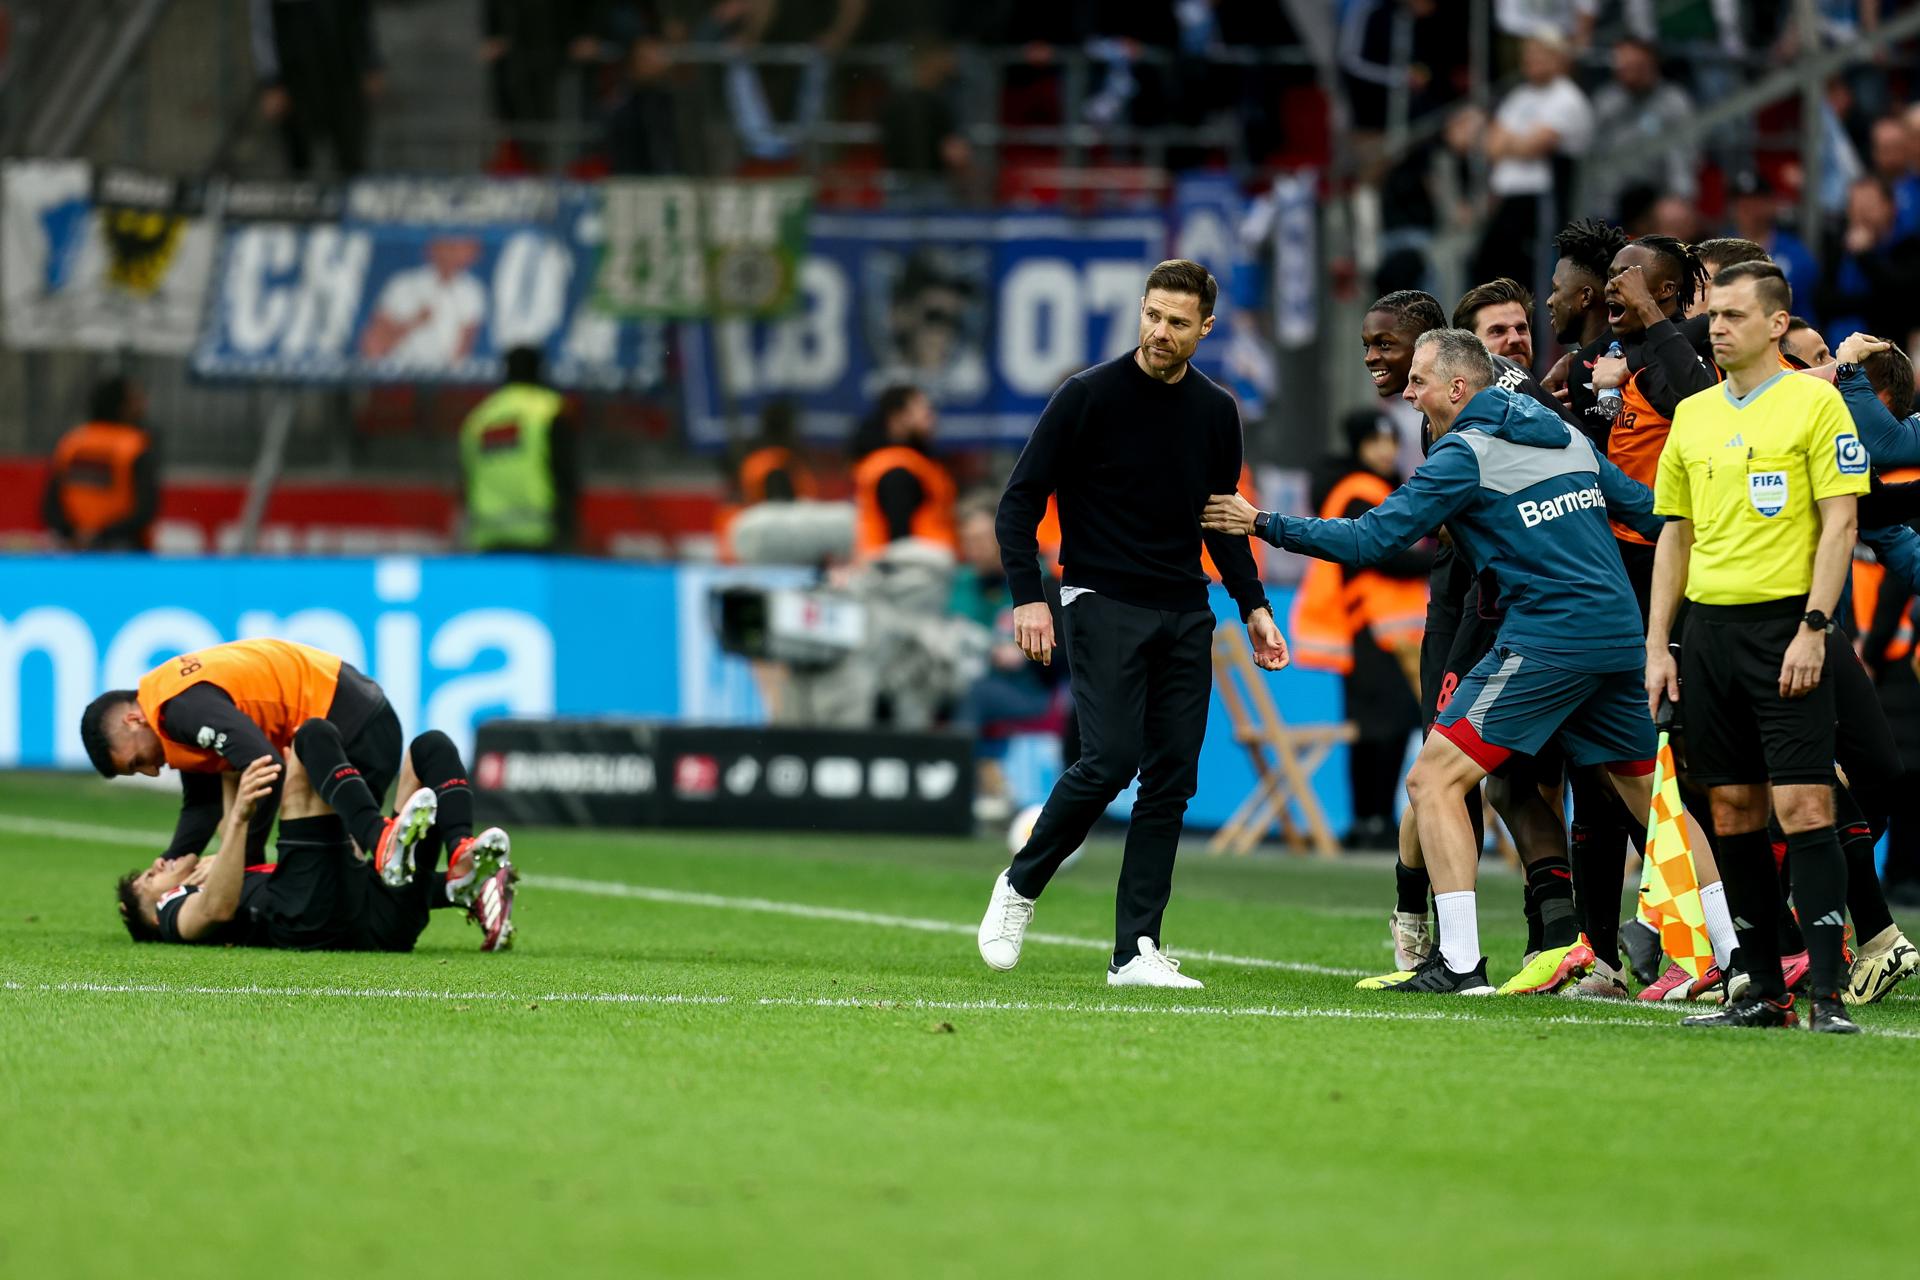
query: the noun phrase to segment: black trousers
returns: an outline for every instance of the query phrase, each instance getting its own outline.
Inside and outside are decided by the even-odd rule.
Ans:
[[[1064,640],[1070,666],[1081,753],[1056,784],[1029,839],[1009,868],[1010,885],[1025,897],[1038,897],[1066,857],[1079,846],[1106,808],[1138,773],[1140,785],[1128,832],[1116,900],[1116,959],[1132,959],[1142,936],[1158,942],[1186,805],[1194,793],[1211,692],[1211,639],[1215,621],[1210,611],[1170,612],[1134,606],[1089,593],[1062,609]]]

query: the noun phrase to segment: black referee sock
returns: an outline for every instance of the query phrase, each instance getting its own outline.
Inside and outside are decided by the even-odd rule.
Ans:
[[[1777,923],[1783,904],[1768,831],[1764,829],[1719,837],[1717,853],[1729,907],[1740,946],[1741,963],[1751,980],[1750,996],[1779,1000],[1785,997]]]
[[[1539,937],[1531,950],[1545,950],[1568,946],[1576,942],[1579,932],[1576,917],[1571,867],[1567,856],[1555,854],[1526,865],[1527,896],[1532,907],[1531,915],[1539,919]]]
[[[456,746],[444,731],[430,730],[418,736],[411,744],[409,754],[415,775],[436,793],[438,804],[435,826],[449,853],[463,840],[471,835],[474,823],[472,791]]]
[[[349,762],[337,727],[325,720],[313,719],[303,724],[294,735],[293,746],[319,797],[337,815],[361,850],[370,856],[377,847],[385,822],[379,804],[358,769]]]
[[[1425,917],[1429,912],[1430,876],[1425,867],[1411,868],[1396,859],[1395,871],[1396,875],[1397,911]]]
[[[1801,911],[1801,927],[1807,936],[1812,990],[1817,998],[1837,997],[1844,988],[1846,975],[1843,957],[1847,868],[1835,828],[1830,826],[1787,835],[1788,856],[1794,868],[1796,897]]]

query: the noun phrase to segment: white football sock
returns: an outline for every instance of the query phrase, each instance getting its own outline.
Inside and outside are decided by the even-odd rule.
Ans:
[[[1441,952],[1449,969],[1456,973],[1466,973],[1475,969],[1480,962],[1481,954],[1478,940],[1476,892],[1461,891],[1435,895],[1435,900]]]
[[[1707,929],[1716,965],[1724,972],[1729,968],[1731,954],[1739,944],[1726,902],[1724,884],[1718,881],[1699,889]]]

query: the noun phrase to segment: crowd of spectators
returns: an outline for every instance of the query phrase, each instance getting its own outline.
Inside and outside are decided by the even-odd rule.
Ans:
[[[1819,168],[1806,173],[1796,103],[1700,133],[1692,127],[1700,112],[1744,83],[1804,52],[1792,5],[1704,0],[1679,4],[1591,0],[1494,0],[1489,44],[1500,92],[1486,113],[1467,100],[1461,33],[1432,0],[1351,0],[1344,10],[1342,64],[1360,128],[1386,128],[1382,97],[1395,64],[1409,66],[1415,93],[1400,124],[1439,117],[1446,121],[1434,143],[1414,147],[1379,174],[1392,253],[1382,265],[1381,288],[1431,283],[1428,246],[1448,229],[1474,237],[1470,276],[1540,281],[1543,230],[1582,213],[1607,218],[1636,235],[1657,231],[1688,241],[1732,233],[1768,246],[1789,273],[1798,302],[1837,340],[1859,327],[1907,332],[1892,316],[1909,294],[1920,249],[1920,111],[1901,108],[1914,87],[1901,59],[1873,61],[1831,81],[1821,103]],[[1838,0],[1818,5],[1820,42],[1830,46],[1878,28],[1883,7],[1874,0]],[[1804,244],[1798,222],[1800,190],[1812,182],[1823,221],[1815,244]],[[1484,197],[1472,178],[1485,172]]]
[[[548,167],[555,159],[547,140],[570,133],[590,140],[562,164],[584,161],[623,173],[677,172],[715,156],[698,123],[725,121],[727,160],[773,166],[795,159],[797,138],[824,121],[878,125],[877,165],[923,184],[934,179],[965,192],[974,167],[962,122],[987,110],[1008,126],[1056,126],[1075,118],[1103,127],[1192,125],[1220,115],[1243,122],[1250,146],[1264,152],[1284,142],[1283,81],[1312,82],[1310,67],[1213,66],[1216,49],[1298,47],[1286,5],[1264,0],[1052,0],[1044,5],[1005,0],[925,0],[912,4],[846,0],[486,0],[480,53],[491,71],[493,112],[509,138],[495,167]],[[1006,51],[997,104],[986,101],[994,85],[962,75],[955,49],[981,46]],[[1067,103],[1069,54],[1086,66],[1076,103]],[[903,45],[912,55],[882,64],[870,52]]]

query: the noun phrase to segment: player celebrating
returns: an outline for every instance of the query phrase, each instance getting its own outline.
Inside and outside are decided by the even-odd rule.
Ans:
[[[1554,237],[1557,256],[1546,306],[1555,339],[1569,349],[1542,382],[1564,400],[1573,381],[1586,382],[1591,374],[1591,365],[1577,363],[1577,353],[1586,349],[1605,350],[1609,324],[1605,289],[1612,259],[1627,242],[1623,232],[1595,219],[1582,219],[1571,223]],[[1583,420],[1577,423],[1604,448],[1606,423],[1596,429]]]
[[[1452,316],[1453,327],[1472,331],[1495,357],[1504,357],[1524,369],[1531,370],[1534,356],[1531,326],[1533,294],[1516,280],[1503,277],[1474,287],[1461,297]]]
[[[244,852],[249,818],[274,793],[283,765],[262,754],[239,775],[234,802],[221,823],[221,853],[156,859],[149,868],[128,873],[116,886],[122,918],[133,940],[183,944],[254,946],[301,950],[410,951],[435,908],[462,907],[483,926],[483,951],[505,950],[512,944],[511,885],[517,874],[506,856],[505,834],[495,829],[462,846],[443,877],[428,872],[395,886],[354,856],[342,822],[318,800],[301,769],[290,772],[280,801],[279,862],[249,867]],[[435,792],[422,788],[403,806],[397,821],[406,841],[419,842],[433,824]]]
[[[1477,568],[1492,570],[1507,608],[1494,649],[1461,683],[1423,748],[1407,783],[1439,906],[1439,948],[1413,972],[1383,980],[1380,989],[1421,993],[1491,994],[1480,950],[1474,892],[1477,852],[1464,798],[1482,779],[1516,753],[1533,753],[1557,738],[1574,767],[1604,765],[1631,813],[1644,820],[1650,806],[1654,739],[1636,677],[1644,638],[1632,594],[1606,526],[1606,511],[1655,533],[1651,494],[1598,455],[1592,444],[1548,408],[1496,385],[1494,361],[1471,332],[1448,329],[1425,334],[1418,342],[1406,392],[1440,434],[1425,465],[1391,497],[1358,520],[1306,520],[1258,512],[1235,495],[1218,495],[1207,505],[1202,525],[1228,532],[1249,530],[1278,546],[1361,566],[1391,555],[1443,520]]]
[[[82,715],[81,737],[90,759],[102,776],[157,775],[164,764],[181,771],[183,802],[173,839],[161,858],[169,860],[202,850],[222,818],[223,774],[232,776],[262,755],[281,763],[290,749],[296,752],[320,801],[343,820],[348,833],[390,886],[409,882],[415,850],[396,819],[383,817],[382,802],[397,776],[401,795],[410,796],[424,784],[436,797],[435,833],[457,859],[474,837],[471,788],[455,745],[439,730],[420,734],[402,753],[400,721],[377,684],[335,655],[288,641],[258,638],[221,644],[170,659],[145,675],[136,689],[111,691],[95,699]],[[247,861],[258,861],[278,804],[271,794],[257,802],[245,844]]]

